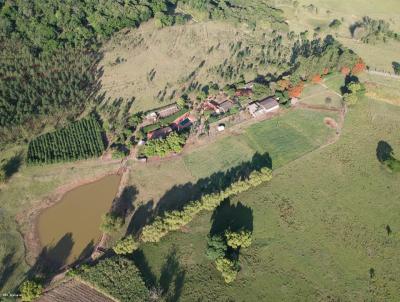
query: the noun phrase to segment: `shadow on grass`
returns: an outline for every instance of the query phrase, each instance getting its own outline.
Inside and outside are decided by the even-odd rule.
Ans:
[[[142,250],[135,251],[132,258],[135,264],[138,268],[142,276],[147,287],[151,289],[160,289],[164,300],[170,302],[179,301],[184,283],[186,272],[184,268],[180,265],[177,254],[177,250],[174,246],[167,256],[164,264],[161,269],[160,277],[157,281],[156,275],[152,271],[146,258]]]
[[[379,140],[376,150],[376,156],[379,162],[382,163],[383,163],[388,160],[391,159],[393,153],[393,149],[390,144],[389,144],[385,141],[381,140],[380,142]]]
[[[8,253],[3,259],[1,264],[0,275],[0,293],[3,289],[3,288],[16,269],[17,265],[14,261],[13,263],[13,258],[14,254],[12,253]]]
[[[183,185],[178,185],[173,187],[167,192],[161,198],[157,204],[156,213],[158,215],[162,214],[166,211],[182,209],[185,204],[192,200],[196,200],[200,198],[204,195],[224,190],[234,182],[248,178],[251,172],[255,170],[259,170],[264,167],[272,168],[272,159],[268,153],[261,154],[259,153],[255,153],[250,161],[244,162],[239,165],[228,170],[227,171],[217,172],[208,177],[200,179],[194,184],[190,182]]]
[[[195,183],[190,182],[182,185],[178,185],[174,186],[162,196],[154,209],[152,209],[153,205],[153,201],[150,201],[146,204],[138,208],[139,213],[134,214],[129,224],[127,234],[137,234],[144,225],[150,223],[157,216],[163,215],[164,211],[181,210],[188,202],[199,199],[204,195],[224,190],[233,183],[242,180],[247,179],[251,173],[256,170],[259,170],[265,167],[272,168],[272,159],[268,153],[261,154],[259,153],[255,153],[252,158],[252,159],[228,170],[224,172],[217,172],[208,177],[200,179]]]
[[[127,228],[127,235],[130,234],[137,234],[141,229],[143,227],[147,224],[152,216],[153,210],[153,200],[149,201],[145,204],[140,205],[135,211],[131,219]]]
[[[226,230],[230,230],[236,232],[240,230],[253,231],[253,211],[250,207],[243,205],[240,201],[236,204],[231,204],[231,200],[226,199],[215,209],[211,217],[212,225],[210,231],[210,236],[218,235],[222,235]]]
[[[23,161],[23,157],[22,154],[18,153],[20,154],[15,155],[9,159],[3,164],[2,169],[3,169],[5,178],[8,179],[12,177],[12,175],[13,175],[18,172],[21,166]]]
[[[113,203],[114,207],[113,212],[119,216],[121,217],[125,217],[131,213],[134,209],[134,202],[139,192],[135,186],[130,185],[125,187],[120,195],[117,200]]]

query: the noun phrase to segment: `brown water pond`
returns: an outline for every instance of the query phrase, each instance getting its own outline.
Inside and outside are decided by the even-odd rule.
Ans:
[[[55,268],[60,268],[66,264],[70,264],[80,259],[85,258],[91,254],[94,245],[99,241],[101,234],[99,227],[101,223],[101,216],[109,210],[112,202],[117,192],[120,180],[120,176],[116,175],[111,175],[89,184],[81,186],[66,193],[58,203],[47,209],[40,215],[38,223],[38,231],[40,240],[43,250],[41,255],[44,260]]]

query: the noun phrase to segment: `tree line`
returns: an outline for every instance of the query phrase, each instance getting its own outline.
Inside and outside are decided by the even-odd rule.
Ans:
[[[224,199],[248,190],[253,187],[257,186],[262,183],[271,180],[272,176],[271,170],[265,167],[258,171],[256,170],[251,173],[247,179],[237,181],[233,183],[223,191],[204,195],[201,199],[191,202],[184,206],[181,211],[175,210],[166,212],[163,216],[159,216],[150,224],[145,226],[142,231],[140,238],[142,242],[157,242],[171,231],[179,230],[179,229],[187,224],[199,213],[204,210],[209,211],[217,207]]]

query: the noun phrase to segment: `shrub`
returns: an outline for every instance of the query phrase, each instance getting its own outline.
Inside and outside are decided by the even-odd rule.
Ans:
[[[292,98],[298,98],[301,94],[304,88],[304,86],[303,82],[300,82],[300,83],[293,87],[289,88],[289,96]]]
[[[43,289],[42,285],[34,281],[26,281],[21,285],[20,289],[22,302],[23,301],[32,301],[38,298],[39,298],[43,291]]]
[[[130,260],[120,256],[116,256],[114,257],[108,258],[101,260],[94,266],[78,270],[77,274],[79,277],[122,302],[138,302],[147,301],[149,296],[149,292],[145,285],[141,275],[134,263]]]
[[[232,247],[233,249],[237,249],[241,247],[246,248],[250,246],[252,241],[251,236],[251,232],[249,231],[242,230],[238,232],[233,232],[228,230],[225,232],[225,236],[227,241],[228,246]]]
[[[311,79],[312,82],[316,84],[319,83],[321,83],[322,79],[320,75],[314,75]]]
[[[359,59],[357,63],[356,63],[352,69],[352,73],[354,74],[358,74],[362,72],[366,69],[366,66],[362,59]]]
[[[101,231],[107,234],[109,234],[116,231],[121,228],[124,222],[122,218],[113,213],[108,213],[102,216],[102,222],[100,227]]]
[[[350,68],[346,66],[341,68],[341,73],[344,75],[349,75],[350,73]]]
[[[158,156],[163,157],[171,153],[177,153],[181,152],[186,141],[185,135],[176,133],[177,132],[173,132],[164,139],[157,139],[151,140],[147,142],[143,149],[143,154],[148,157],[153,156]]]
[[[138,247],[139,246],[138,241],[137,243],[132,235],[130,235],[118,241],[114,247],[113,248],[114,252],[119,255],[124,255],[133,253]]]
[[[227,249],[228,247],[225,240],[226,239],[219,235],[212,236],[208,235],[206,255],[208,259],[215,261],[216,259],[224,257]]]
[[[215,262],[217,270],[220,271],[226,283],[230,283],[233,282],[236,278],[238,271],[238,267],[237,263],[229,259],[225,258],[218,258]]]
[[[329,27],[333,29],[337,29],[341,26],[342,22],[340,20],[336,19],[334,19],[329,25]]]

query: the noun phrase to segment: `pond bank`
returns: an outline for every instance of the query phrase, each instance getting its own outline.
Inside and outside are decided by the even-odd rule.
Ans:
[[[122,161],[120,167],[111,169],[108,171],[95,176],[74,181],[59,187],[47,196],[34,204],[28,209],[22,212],[16,216],[16,220],[20,228],[20,231],[24,239],[25,251],[25,260],[30,266],[34,265],[43,248],[41,244],[38,229],[38,223],[40,215],[47,209],[59,203],[67,193],[81,186],[90,184],[100,180],[105,177],[113,175],[119,175],[121,179],[126,170],[126,162]],[[121,181],[117,191],[119,192],[121,189],[122,182]],[[110,209],[112,204],[112,199],[110,202]]]

